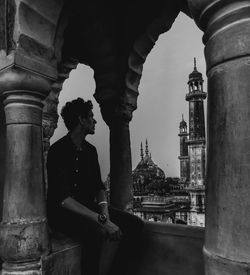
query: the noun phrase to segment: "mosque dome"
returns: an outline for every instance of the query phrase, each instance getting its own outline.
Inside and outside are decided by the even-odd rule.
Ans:
[[[133,174],[133,180],[134,184],[140,184],[145,185],[155,180],[165,180],[165,174],[163,170],[154,163],[152,159],[151,154],[149,154],[147,140],[146,142],[146,146],[145,155],[143,154],[142,143],[141,146],[141,160],[133,171],[132,176]]]

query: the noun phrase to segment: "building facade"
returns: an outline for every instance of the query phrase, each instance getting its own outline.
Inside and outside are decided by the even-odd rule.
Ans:
[[[132,173],[133,182],[133,186],[134,210],[137,206],[141,206],[142,201],[146,197],[151,193],[157,193],[157,185],[160,189],[160,186],[165,184],[165,174],[163,170],[155,164],[149,151],[148,143],[146,139],[145,149],[145,153],[141,142],[141,159]]]

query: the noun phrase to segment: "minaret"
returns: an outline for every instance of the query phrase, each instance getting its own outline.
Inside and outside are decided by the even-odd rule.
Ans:
[[[141,159],[142,161],[144,157],[143,148],[142,141],[141,143]]]
[[[145,151],[146,156],[148,156],[149,151],[148,148],[148,142],[146,138],[146,142]]]
[[[194,70],[189,76],[188,86],[189,90],[188,94],[186,94],[186,99],[189,103],[189,139],[187,143],[188,144],[189,158],[189,183],[187,189],[189,191],[191,202],[190,207],[190,211],[189,220],[188,224],[195,225],[200,225],[204,226],[205,222],[205,156],[206,152],[205,143],[205,126],[204,111],[203,100],[206,99],[207,94],[203,90],[203,80],[202,75],[197,69],[196,64],[196,60],[194,57]]]
[[[179,128],[179,132],[178,136],[180,137],[180,156],[178,157],[180,161],[180,183],[181,183],[185,184],[189,179],[189,160],[187,139],[188,135],[187,130],[187,124],[184,120],[183,113],[182,116],[182,120],[180,123]]]
[[[194,68],[193,72],[189,76],[188,86],[189,88],[189,92],[186,96],[186,99],[189,103],[189,139],[188,143],[189,147],[190,165],[190,184],[194,186],[199,186],[204,185],[205,173],[205,133],[204,110],[203,101],[207,95],[203,90],[203,81],[202,74],[197,71],[196,63],[196,59],[194,59]]]

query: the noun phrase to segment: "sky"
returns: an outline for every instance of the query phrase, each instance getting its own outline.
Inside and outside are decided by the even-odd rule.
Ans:
[[[202,33],[191,19],[181,13],[174,23],[170,31],[161,35],[144,63],[142,76],[139,88],[139,95],[137,103],[137,110],[134,111],[132,120],[130,124],[131,147],[132,159],[132,168],[134,169],[140,160],[140,145],[142,141],[145,151],[145,141],[148,140],[149,150],[152,156],[153,161],[164,171],[167,177],[180,177],[180,164],[178,159],[179,153],[179,139],[178,135],[181,118],[183,113],[186,122],[188,123],[188,103],[185,99],[185,96],[188,91],[188,76],[193,70],[193,60],[196,56],[197,64],[197,69],[203,74],[204,82],[204,91],[207,91],[206,70],[204,55],[204,46],[202,43]],[[59,102],[58,111],[60,115],[62,106],[68,101],[80,97],[92,100],[95,109],[93,109],[97,122],[95,135],[91,136],[87,136],[87,140],[96,146],[98,152],[102,178],[105,181],[109,172],[109,130],[102,118],[99,107],[93,96],[95,89],[95,84],[93,76],[93,71],[90,67],[80,64],[77,68],[70,73],[69,79],[65,81],[64,85],[59,97]],[[67,131],[60,116],[58,126],[53,137],[51,139],[51,144],[67,133]],[[206,118],[206,99],[204,102]]]

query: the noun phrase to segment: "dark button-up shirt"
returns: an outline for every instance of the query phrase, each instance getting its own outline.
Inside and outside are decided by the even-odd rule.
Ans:
[[[94,204],[95,197],[100,190],[105,190],[105,186],[103,184],[101,179],[100,170],[96,148],[85,140],[82,144],[82,149],[78,151],[69,134],[59,140],[51,146],[48,155],[47,163],[48,179],[48,196],[47,203],[48,215],[49,217],[58,215],[60,211],[62,201],[69,196],[91,209],[94,209]]]

